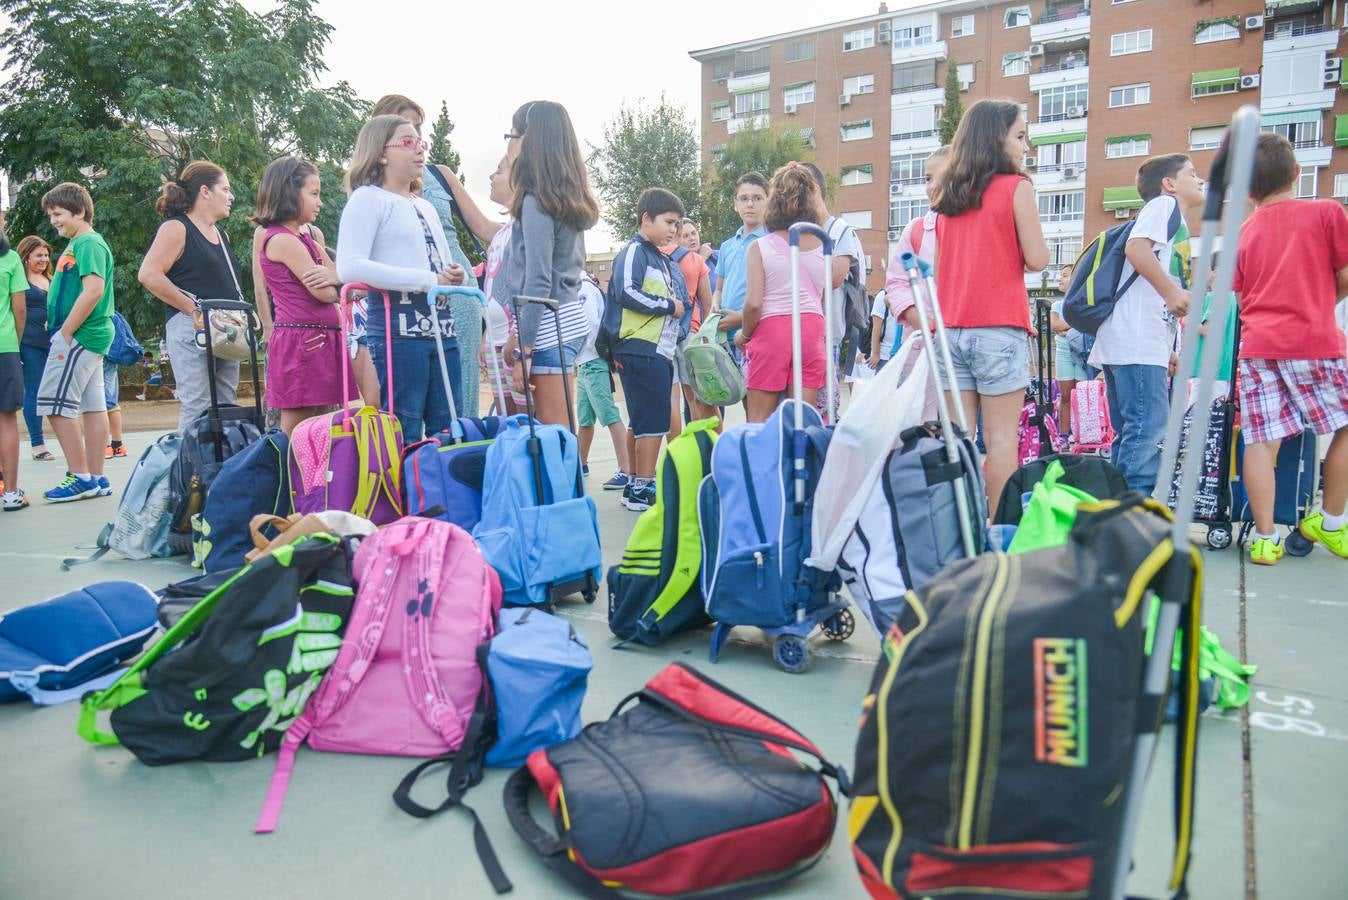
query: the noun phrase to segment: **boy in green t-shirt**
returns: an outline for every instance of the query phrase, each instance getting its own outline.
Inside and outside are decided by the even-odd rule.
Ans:
[[[112,254],[104,238],[92,229],[93,202],[85,187],[72,183],[61,183],[43,196],[42,204],[54,229],[70,241],[57,262],[49,291],[47,325],[51,333],[51,346],[37,395],[37,413],[47,416],[67,461],[69,474],[58,486],[43,493],[48,502],[64,502],[112,495],[112,487],[102,473],[109,426],[102,376],[103,358],[111,346],[114,331],[111,318],[114,310]]]
[[[24,395],[18,336],[23,330],[26,317],[25,293],[28,287],[21,258],[10,247],[3,233],[4,217],[0,210],[0,507],[6,512],[20,510],[28,506],[28,499],[19,486],[18,469],[19,453],[18,411],[22,408]]]

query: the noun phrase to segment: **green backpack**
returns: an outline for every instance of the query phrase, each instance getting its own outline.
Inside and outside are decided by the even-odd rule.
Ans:
[[[680,346],[678,353],[682,361],[680,368],[687,383],[701,402],[711,406],[730,406],[742,401],[746,391],[746,380],[717,331],[722,315],[713,314],[706,317],[697,331]]]
[[[614,634],[624,640],[636,640],[654,647],[675,633],[709,624],[701,589],[702,544],[697,501],[700,483],[710,471],[712,448],[717,436],[718,419],[709,418],[689,423],[678,437],[666,445],[657,468],[656,503],[639,517],[625,547],[621,563],[608,571],[609,625]]]

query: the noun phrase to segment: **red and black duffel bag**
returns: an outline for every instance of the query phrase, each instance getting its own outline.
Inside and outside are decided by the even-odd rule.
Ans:
[[[742,896],[769,889],[809,869],[822,857],[834,831],[837,807],[825,775],[834,778],[845,795],[848,790],[845,773],[827,761],[816,746],[786,723],[689,667],[672,663],[650,680],[644,689],[625,698],[607,721],[591,724],[574,740],[532,753],[506,784],[505,806],[513,827],[566,881],[590,897],[612,891],[659,896],[699,893]],[[556,836],[534,821],[528,808],[529,789],[536,783],[542,790],[561,836]],[[818,769],[801,764],[791,750],[816,758]]]

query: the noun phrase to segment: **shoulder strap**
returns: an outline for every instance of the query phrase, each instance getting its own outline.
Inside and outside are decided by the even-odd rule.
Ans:
[[[425,168],[429,170],[432,175],[448,197],[452,215],[454,219],[464,226],[464,230],[479,255],[485,256],[486,250],[477,237],[468,226],[447,180],[436,163],[428,163]]]
[[[670,255],[673,261],[677,263],[690,251],[685,247],[679,244]]]
[[[921,248],[925,231],[925,218],[920,218],[914,221],[913,227],[910,233],[910,242],[915,256],[921,253]]]

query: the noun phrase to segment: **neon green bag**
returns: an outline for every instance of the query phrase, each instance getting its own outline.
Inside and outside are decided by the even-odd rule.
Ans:
[[[1066,544],[1075,521],[1078,507],[1083,502],[1096,502],[1097,498],[1076,487],[1058,482],[1065,475],[1061,461],[1054,460],[1048,467],[1042,480],[1033,486],[1030,500],[1024,511],[1019,525],[1008,549],[1009,553],[1016,554]]]
[[[1219,709],[1232,709],[1242,707],[1248,702],[1250,694],[1249,681],[1258,670],[1258,665],[1241,663],[1235,656],[1222,647],[1217,636],[1204,626],[1200,625],[1199,681],[1216,680],[1216,689],[1213,701]],[[1145,646],[1147,654],[1151,653],[1154,630],[1159,613],[1159,598],[1153,598],[1151,604]],[[1180,671],[1182,639],[1177,633],[1172,669],[1176,672]]]

